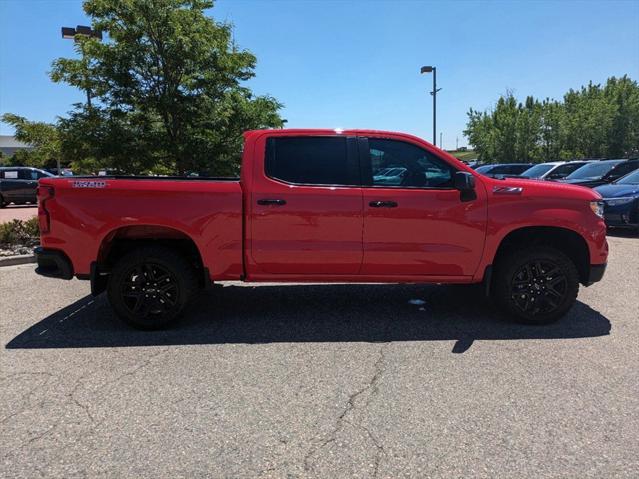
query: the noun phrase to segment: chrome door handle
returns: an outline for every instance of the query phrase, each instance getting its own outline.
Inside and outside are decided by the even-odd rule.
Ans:
[[[372,201],[368,203],[370,207],[379,208],[385,207],[386,208],[393,208],[398,207],[398,203],[394,201]]]
[[[282,199],[260,199],[256,201],[258,205],[272,205],[281,206],[286,204],[286,201]]]

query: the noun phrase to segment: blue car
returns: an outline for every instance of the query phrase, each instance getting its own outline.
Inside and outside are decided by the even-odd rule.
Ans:
[[[604,216],[607,225],[611,227],[623,227],[632,228],[639,232],[639,169],[610,184],[597,187],[594,190],[601,194],[604,202]]]

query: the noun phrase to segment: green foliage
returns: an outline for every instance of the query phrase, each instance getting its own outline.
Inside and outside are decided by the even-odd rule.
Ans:
[[[548,99],[542,102],[528,96],[524,104],[518,103],[511,91],[500,98],[493,110],[481,112],[471,109],[468,114],[468,121],[465,133],[481,160],[493,162],[537,162],[585,157],[598,157],[619,158],[639,154],[639,84],[625,76],[618,79],[612,76],[604,86],[590,84],[577,91],[571,90],[564,95],[563,102]]]
[[[458,159],[465,161],[473,160],[477,158],[477,153],[473,150],[466,150],[462,151],[458,150],[456,151],[449,151],[449,153]]]
[[[52,81],[67,83],[89,92],[93,102],[89,105],[78,104],[68,117],[60,121],[60,130],[64,152],[70,157],[80,159],[73,164],[78,168],[108,167],[131,173],[150,172],[172,172],[180,174],[193,171],[215,174],[234,174],[238,172],[243,130],[284,126],[278,112],[282,105],[270,96],[255,96],[242,83],[254,76],[255,58],[249,51],[238,49],[232,41],[232,25],[214,21],[203,13],[214,4],[208,0],[85,0],[84,11],[92,18],[93,28],[108,33],[108,41],[103,43],[93,38],[78,38],[76,49],[80,59],[56,59],[51,74]]]
[[[25,118],[11,113],[6,113],[0,118],[4,122],[14,127],[16,139],[24,143],[31,145],[34,149],[26,150],[18,150],[6,163],[10,166],[15,166],[20,165],[44,168],[56,166],[58,158],[62,158],[60,138],[58,130],[56,126],[48,123],[29,121]]]
[[[39,233],[38,218],[35,217],[24,221],[16,219],[12,220],[12,221],[0,224],[0,244],[5,245],[18,245],[29,244],[35,241],[39,238]]]

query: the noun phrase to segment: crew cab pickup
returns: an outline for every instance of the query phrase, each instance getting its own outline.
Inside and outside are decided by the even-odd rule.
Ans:
[[[106,290],[111,305],[120,317],[134,326],[147,329],[160,328],[178,317],[196,290],[217,281],[290,282],[484,283],[485,290],[510,317],[533,323],[550,323],[565,314],[575,302],[579,284],[589,285],[603,278],[608,252],[600,195],[583,187],[521,179],[492,179],[477,173],[447,153],[412,135],[368,130],[253,130],[245,133],[240,179],[107,176],[103,177],[41,178],[38,190],[41,245],[37,250],[37,273],[48,277],[89,279],[94,296]]]

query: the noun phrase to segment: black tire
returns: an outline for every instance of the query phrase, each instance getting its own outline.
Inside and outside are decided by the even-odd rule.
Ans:
[[[1,194],[0,197],[0,208],[5,208],[10,203],[5,202],[4,198]]]
[[[195,268],[182,256],[165,247],[148,246],[137,249],[121,258],[114,267],[108,281],[107,294],[109,301],[118,316],[130,325],[138,329],[148,330],[161,329],[177,319],[197,289],[197,280]]]
[[[509,251],[499,258],[495,266],[492,289],[493,297],[502,310],[512,318],[528,324],[547,324],[556,321],[566,314],[575,302],[579,288],[579,276],[575,265],[564,253],[550,246],[538,246],[525,249]]]

